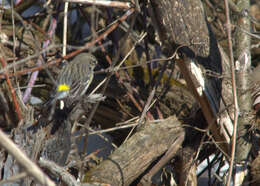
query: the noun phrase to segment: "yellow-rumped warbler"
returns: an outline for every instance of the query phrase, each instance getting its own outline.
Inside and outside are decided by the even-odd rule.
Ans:
[[[92,81],[94,74],[94,69],[97,64],[97,61],[95,57],[89,53],[82,53],[78,55],[70,62],[70,63],[63,67],[58,75],[57,79],[57,83],[55,87],[55,88],[51,94],[50,100],[47,103],[47,105],[51,104],[57,101],[58,100],[67,99],[71,101],[76,100],[77,100],[82,96],[84,95]]]
[[[63,122],[72,108],[68,108],[76,101],[80,100],[80,99],[86,92],[93,79],[94,73],[94,69],[97,64],[96,58],[92,55],[88,53],[81,53],[74,58],[71,62],[63,67],[59,73],[57,77],[56,85],[52,92],[49,100],[44,104],[44,109],[43,116],[39,120],[39,125],[33,126],[28,127],[28,130],[37,130],[40,126],[47,125],[52,120],[54,121],[53,126],[51,130],[51,134],[54,134],[55,132]],[[66,109],[61,108],[56,110],[56,101],[64,99],[66,104],[67,102],[68,104]],[[49,106],[51,106],[51,110],[49,110]]]

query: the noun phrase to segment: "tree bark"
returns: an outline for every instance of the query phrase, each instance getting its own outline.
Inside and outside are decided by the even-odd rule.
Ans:
[[[99,182],[108,183],[112,185],[128,185],[131,183],[146,170],[149,166],[154,161],[166,151],[175,141],[180,141],[176,146],[177,150],[181,145],[184,138],[184,130],[182,127],[180,122],[174,116],[162,121],[154,123],[155,122],[146,123],[143,129],[135,134],[125,143],[115,150],[111,156],[96,168],[88,172],[85,177],[85,181],[94,181]]]
[[[228,139],[220,132],[221,126],[216,121],[217,114],[219,111],[221,103],[221,80],[218,76],[222,75],[222,68],[220,52],[219,51],[216,40],[205,18],[203,6],[200,0],[183,0],[185,1],[167,0],[157,1],[151,0],[151,4],[154,15],[154,23],[158,29],[161,41],[169,49],[169,53],[173,54],[178,46],[180,47],[178,52],[187,57],[181,57],[181,60],[177,60],[179,66],[188,86],[201,107],[210,129],[215,139],[224,152],[228,155],[228,144],[227,146]],[[213,76],[206,73],[208,72],[214,74]]]

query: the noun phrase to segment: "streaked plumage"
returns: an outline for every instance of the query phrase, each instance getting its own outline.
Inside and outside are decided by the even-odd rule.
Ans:
[[[72,100],[77,99],[84,95],[92,81],[94,74],[94,69],[97,63],[97,62],[96,58],[92,55],[88,53],[82,53],[78,55],[70,62],[70,63],[63,67],[58,75],[57,79],[57,83],[56,86],[51,95],[51,101],[48,103],[53,103],[53,101],[64,99],[68,99]]]

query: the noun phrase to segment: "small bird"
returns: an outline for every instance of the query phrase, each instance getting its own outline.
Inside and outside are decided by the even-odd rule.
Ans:
[[[97,64],[97,60],[94,56],[89,53],[81,53],[74,58],[71,62],[63,67],[59,73],[57,77],[56,85],[53,90],[51,94],[50,98],[45,104],[45,109],[47,109],[48,114],[47,121],[43,118],[44,123],[48,124],[51,121],[53,121],[53,125],[51,129],[51,134],[55,133],[66,119],[73,107],[72,105],[78,101],[86,92],[93,79],[94,73],[94,69]],[[56,102],[60,100],[60,108],[56,110]],[[49,106],[51,106],[51,110],[49,110]],[[67,106],[64,108],[64,104]]]
[[[47,105],[52,104],[58,100],[62,100],[65,99],[71,101],[69,102],[73,102],[73,100],[77,100],[85,94],[87,90],[93,79],[94,73],[94,69],[97,64],[97,61],[95,57],[89,53],[82,53],[78,55],[70,62],[70,63],[63,67],[57,77],[57,83],[54,89],[51,94],[50,99],[47,103]]]

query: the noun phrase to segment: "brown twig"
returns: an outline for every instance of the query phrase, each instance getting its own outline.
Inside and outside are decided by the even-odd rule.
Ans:
[[[11,81],[9,77],[8,72],[5,72],[5,77],[7,81],[7,83],[11,92],[14,106],[16,111],[19,122],[22,118],[21,111],[19,106],[15,92],[15,91],[12,86]],[[0,60],[3,67],[7,66],[6,65],[6,63],[3,57],[1,57]]]
[[[232,139],[232,146],[230,162],[229,168],[229,172],[227,182],[227,184],[225,185],[229,186],[231,182],[233,168],[235,155],[236,146],[237,130],[238,121],[239,113],[238,101],[236,87],[236,83],[235,72],[234,61],[232,45],[231,26],[230,18],[229,5],[228,0],[225,0],[225,8],[227,33],[228,37],[228,43],[230,58],[230,68],[232,79],[232,90],[233,94],[234,110],[233,132]]]
[[[65,2],[76,3],[86,4],[90,4],[98,6],[112,7],[117,8],[123,9],[127,9],[131,8],[131,3],[127,2],[114,1],[98,0],[100,1],[94,0],[65,0]]]
[[[86,50],[92,46],[94,46],[97,42],[102,40],[114,30],[116,29],[119,24],[130,16],[134,11],[134,10],[135,9],[131,8],[119,19],[114,23],[112,24],[110,28],[106,29],[108,30],[102,34],[94,40],[84,45],[82,48],[75,51],[65,56],[64,55],[64,59],[68,59],[85,50]],[[28,69],[22,70],[23,71],[18,71],[14,74],[15,73],[10,73],[9,75],[10,77],[15,76],[19,76],[36,71],[41,70],[44,68],[46,68],[48,66],[53,65],[62,61],[62,59],[57,59],[59,60],[51,61],[49,62],[44,65],[41,65],[41,66]],[[2,71],[1,73],[0,71],[0,78],[4,78],[4,75],[1,75]]]

